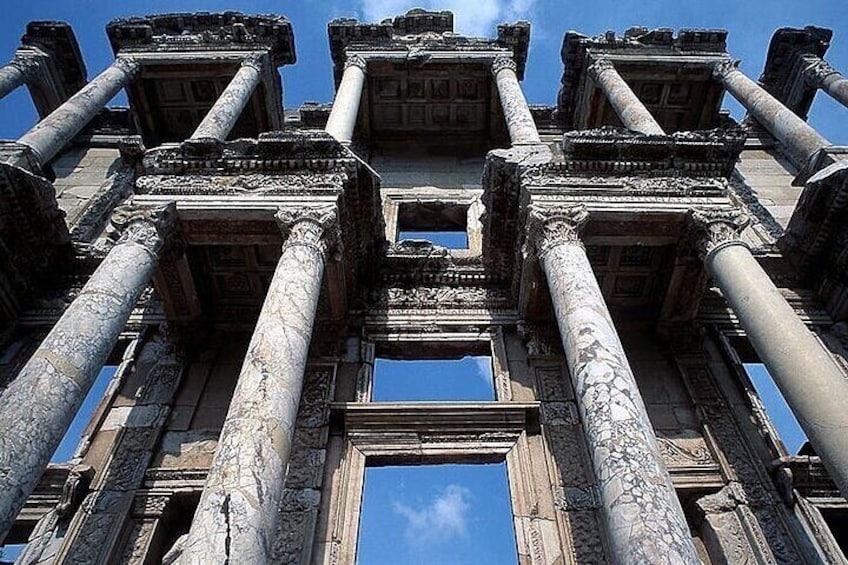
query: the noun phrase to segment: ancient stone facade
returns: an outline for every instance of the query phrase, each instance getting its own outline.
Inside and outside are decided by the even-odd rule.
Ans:
[[[294,31],[285,17],[198,13],[115,20],[107,25],[115,63],[89,81],[70,27],[57,23],[30,23],[21,47],[0,73],[0,96],[27,84],[43,119],[18,140],[0,144],[0,534],[4,544],[28,543],[16,563],[355,563],[365,470],[368,466],[503,462],[507,468],[518,563],[846,563],[848,507],[848,150],[833,145],[804,121],[817,89],[848,105],[848,80],[824,61],[831,32],[817,28],[777,30],[759,84],[738,71],[722,30],[632,30],[592,38],[569,32],[562,43],[563,72],[555,106],[528,106],[521,88],[531,24],[500,25],[489,40],[455,34],[452,13],[415,10],[377,24],[335,19],[328,28],[336,91],[335,101],[283,112],[279,67],[295,63]],[[375,358],[454,358],[483,352],[493,359],[493,402],[385,403],[372,400]],[[786,452],[742,366],[763,362],[810,438],[800,455]],[[51,456],[104,364],[117,368],[70,461],[50,464]],[[464,230],[468,249],[449,249],[401,235],[403,231]],[[741,125],[720,109],[726,93],[749,111]],[[121,88],[127,90],[130,108],[103,108]]]

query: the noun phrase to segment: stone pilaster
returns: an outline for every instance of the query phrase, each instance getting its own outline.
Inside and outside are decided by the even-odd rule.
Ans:
[[[31,148],[37,156],[40,164],[44,165],[59,153],[118,92],[129,83],[140,67],[139,63],[131,58],[119,57],[106,69],[44,119],[22,136],[18,142]]]
[[[810,85],[825,92],[844,106],[848,107],[848,79],[837,70],[821,58],[811,55],[804,57],[803,76]]]
[[[589,217],[583,205],[569,208],[531,208],[528,237],[536,249],[547,280],[600,493],[602,510],[613,559],[619,563],[700,563],[691,539],[688,527],[669,475],[663,463],[658,443],[632,372],[578,233]]]
[[[231,131],[260,81],[263,66],[261,57],[252,57],[245,60],[233,78],[204,118],[201,123],[192,135],[190,139],[206,139],[211,138],[224,142]]]
[[[586,69],[588,74],[603,92],[625,127],[633,131],[649,135],[665,135],[665,132],[648,110],[616,70],[611,62],[606,59],[599,59]]]
[[[512,57],[504,55],[497,57],[493,60],[491,70],[496,82],[498,93],[511,141],[513,145],[530,144],[540,144],[541,142],[536,126],[516,74],[516,64]]]
[[[785,398],[816,451],[843,494],[848,496],[848,413],[845,409],[845,400],[848,396],[848,380],[836,362],[804,324],[739,237],[748,221],[745,215],[737,211],[719,211],[693,210],[690,216],[700,236],[698,246],[708,270],[737,316],[751,343]]]
[[[722,83],[727,91],[746,108],[749,113],[759,122],[781,143],[796,166],[803,168],[814,154],[823,148],[831,145],[831,143],[764,89],[736,68],[737,63],[729,60],[715,64],[712,75]]]
[[[280,517],[280,507],[310,342],[327,255],[338,246],[338,228],[335,204],[319,208],[281,209],[276,217],[288,236],[255,328],[221,434],[217,450],[179,563],[208,564],[233,562],[252,564],[268,563],[271,558]]]
[[[367,63],[364,58],[354,54],[347,57],[343,74],[326,126],[324,130],[342,143],[349,144],[352,140],[353,135],[359,109],[362,92],[365,80]]]
[[[38,63],[34,58],[24,57],[18,54],[14,57],[12,61],[0,68],[0,100],[16,89],[21,86],[28,83],[37,76],[38,67]]]
[[[0,539],[5,535],[34,487],[115,344],[139,296],[150,280],[158,264],[158,255],[175,225],[176,216],[175,205],[156,208],[123,207],[116,212],[112,220],[122,232],[121,237],[15,379],[0,397]]]

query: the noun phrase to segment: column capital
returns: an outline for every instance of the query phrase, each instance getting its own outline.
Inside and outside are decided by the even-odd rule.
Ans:
[[[159,206],[144,206],[129,202],[115,209],[111,219],[111,225],[120,235],[115,245],[119,245],[126,242],[134,242],[144,247],[157,257],[176,230],[177,217],[176,206],[174,202]]]
[[[263,52],[257,53],[252,53],[243,59],[241,63],[241,67],[250,67],[258,72],[262,72],[265,67],[265,64],[267,60],[267,54]]]
[[[579,236],[589,217],[589,213],[585,205],[544,207],[531,205],[528,212],[527,240],[530,245],[535,247],[536,251],[540,257],[555,246],[563,244],[573,244],[582,245]]]
[[[112,64],[125,72],[130,75],[134,75],[141,68],[141,64],[139,60],[135,58],[128,56],[122,56],[117,57]]]
[[[802,71],[803,76],[807,83],[816,88],[821,88],[828,77],[834,75],[841,74],[827,62],[821,58],[816,56],[807,56],[803,58],[804,67]]]
[[[739,60],[727,59],[726,59],[715,62],[712,69],[712,77],[720,81],[734,71],[738,71]]]
[[[719,249],[731,245],[746,245],[740,238],[741,232],[747,227],[750,222],[748,215],[738,209],[726,210],[692,209],[689,213],[689,218],[696,234],[696,247],[701,258],[705,259]]]
[[[17,68],[23,74],[25,82],[28,83],[37,78],[40,71],[40,65],[39,56],[32,52],[24,52],[18,50],[9,64]]]
[[[491,71],[493,76],[497,76],[501,71],[509,69],[515,73],[517,70],[517,66],[512,56],[503,54],[505,55],[499,55],[494,58],[491,65]]]
[[[610,71],[615,71],[615,66],[609,59],[601,58],[596,60],[587,68],[587,72],[592,79],[595,80],[604,73]]]
[[[345,70],[351,66],[355,66],[359,68],[363,73],[366,72],[367,62],[365,58],[357,54],[348,54],[344,66]]]
[[[336,259],[340,258],[341,247],[341,235],[338,217],[338,207],[334,204],[324,205],[304,208],[298,207],[285,207],[279,208],[275,216],[281,230],[286,238],[283,248],[296,245],[302,245],[316,248],[325,258],[330,254]]]

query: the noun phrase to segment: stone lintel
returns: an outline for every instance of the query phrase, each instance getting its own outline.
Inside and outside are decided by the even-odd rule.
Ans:
[[[803,28],[780,28],[772,35],[763,72],[758,82],[773,96],[802,118],[806,117],[816,91],[815,87],[807,83],[801,72],[804,65],[804,57],[811,55],[822,58],[829,48],[832,33],[830,29],[813,26],[807,26]]]
[[[617,175],[646,170],[676,170],[686,174],[696,170],[699,174],[729,178],[733,171],[746,139],[745,131],[739,127],[719,128],[707,131],[679,132],[664,136],[645,135],[614,127],[605,127],[597,129],[569,132],[563,135],[563,153],[569,169],[575,171],[585,170],[594,172],[608,171]]]
[[[328,33],[336,83],[340,81],[348,50],[363,51],[403,51],[414,50],[417,55],[424,53],[433,56],[444,51],[464,52],[469,56],[480,50],[510,50],[516,59],[518,79],[523,78],[529,44],[530,24],[523,21],[498,26],[496,39],[466,37],[453,32],[453,14],[447,11],[431,12],[414,8],[405,15],[373,24],[360,22],[350,17],[332,20],[328,26]]]
[[[107,26],[106,31],[115,54],[133,52],[164,52],[173,53],[199,51],[217,51],[221,50],[252,51],[267,49],[275,66],[293,64],[296,60],[293,31],[289,20],[279,15],[248,15],[237,12],[221,12],[217,13],[199,12],[166,14],[112,20]]]

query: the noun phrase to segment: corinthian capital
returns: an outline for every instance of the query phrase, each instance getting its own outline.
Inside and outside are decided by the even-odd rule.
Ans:
[[[737,71],[739,60],[725,59],[714,63],[712,71],[713,79],[721,80],[728,76],[732,72]]]
[[[19,49],[16,53],[10,64],[20,70],[24,77],[25,82],[29,83],[37,78],[40,70],[40,59],[36,52]]]
[[[130,75],[134,75],[139,70],[141,66],[140,62],[136,59],[131,57],[125,56],[118,56],[112,64],[125,72]]]
[[[700,257],[704,259],[717,250],[728,245],[745,245],[740,239],[740,234],[750,222],[750,218],[739,209],[723,210],[692,209],[689,214],[697,239],[696,244]]]
[[[494,76],[496,76],[503,70],[509,69],[516,73],[517,66],[512,56],[506,55],[499,55],[494,58],[491,67],[491,71]]]
[[[367,67],[367,63],[365,59],[361,56],[356,54],[349,54],[346,59],[344,66],[344,70],[351,66],[357,67],[365,73]]]
[[[839,72],[823,59],[813,56],[804,58],[805,65],[803,71],[803,76],[810,85],[817,88],[821,87],[825,80],[832,75],[839,74]]]
[[[158,255],[175,231],[176,225],[176,206],[174,202],[159,206],[144,206],[129,202],[115,209],[111,218],[112,227],[120,234],[116,246],[129,241],[143,246],[152,253]]]
[[[594,81],[597,81],[602,74],[608,71],[615,70],[613,63],[607,59],[602,58],[595,61],[588,67],[587,72]]]
[[[579,236],[589,217],[589,213],[584,204],[565,207],[544,207],[531,205],[528,216],[527,239],[529,245],[534,246],[539,256],[543,256],[548,250],[557,245],[569,243],[582,245]]]
[[[284,234],[287,238],[283,248],[295,245],[303,245],[315,248],[325,257],[329,254],[339,255],[341,248],[341,238],[337,206],[333,204],[301,208],[280,208],[274,216]]]

